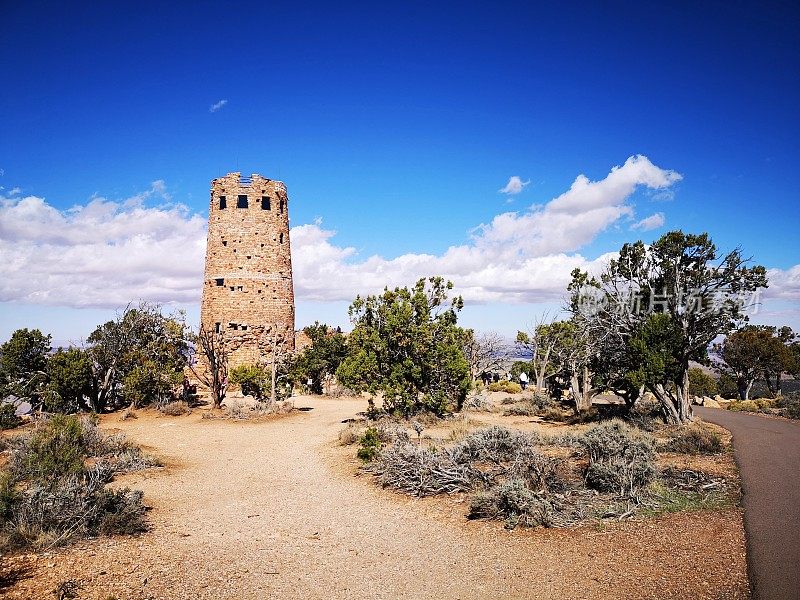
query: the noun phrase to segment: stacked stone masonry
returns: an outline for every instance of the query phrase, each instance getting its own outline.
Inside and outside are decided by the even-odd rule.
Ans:
[[[282,352],[293,350],[295,313],[289,233],[288,196],[284,184],[255,174],[243,178],[240,173],[230,173],[224,177],[212,180],[205,271],[201,309],[201,324],[204,329],[223,333],[229,350],[229,366],[263,363],[269,360],[273,347]]]

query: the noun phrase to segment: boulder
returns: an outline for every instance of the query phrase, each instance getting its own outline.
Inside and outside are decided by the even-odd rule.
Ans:
[[[706,407],[711,408],[715,408],[719,409],[722,408],[720,404],[715,400],[709,397],[704,397],[703,400],[703,406]]]

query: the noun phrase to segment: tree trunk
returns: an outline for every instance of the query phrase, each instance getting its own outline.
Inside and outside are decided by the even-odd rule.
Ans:
[[[782,395],[781,385],[782,381],[782,373],[779,371],[776,376],[776,383],[775,388],[776,386],[775,396],[777,397],[781,397]]]
[[[747,384],[745,395],[745,400],[749,400],[750,393],[754,383],[754,380],[750,380]]]
[[[677,400],[677,411],[680,422],[684,424],[689,422],[693,419],[689,391],[689,383],[688,368],[684,370],[682,380],[680,384],[676,384]]]
[[[274,406],[276,402],[276,380],[275,357],[275,353],[276,349],[274,345],[271,360],[271,382],[270,405]]]
[[[680,417],[671,396],[667,393],[662,384],[658,384],[651,387],[650,390],[654,395],[661,405],[666,424],[680,424],[681,422]]]
[[[737,377],[737,386],[738,390],[739,400],[746,400],[749,392],[749,387],[747,381],[744,377]]]

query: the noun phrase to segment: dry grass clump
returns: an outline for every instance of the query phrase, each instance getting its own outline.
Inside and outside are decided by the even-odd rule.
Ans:
[[[502,380],[489,384],[488,389],[491,392],[503,392],[511,394],[517,394],[522,393],[522,389],[519,384],[511,381],[505,380]]]
[[[757,402],[753,400],[745,400],[743,401],[735,401],[730,403],[728,410],[736,412],[759,412],[760,408]]]
[[[131,419],[137,419],[138,417],[133,407],[128,407],[123,410],[120,416],[120,420],[124,421]]]
[[[484,412],[488,412],[492,410],[493,404],[486,393],[482,392],[472,392],[467,397],[463,406],[463,410],[467,411]]]
[[[164,414],[170,416],[181,416],[190,413],[191,409],[188,403],[182,400],[174,401],[164,404],[159,410]]]
[[[717,454],[723,451],[724,447],[720,435],[706,426],[699,424],[691,424],[691,425],[675,429],[669,432],[670,438],[665,446],[665,450],[678,453],[695,454]]]
[[[476,476],[468,463],[460,463],[455,460],[451,453],[445,450],[437,450],[406,442],[393,445],[380,453],[376,461],[370,468],[384,487],[391,487],[410,495],[419,496],[430,496],[472,490]]]
[[[506,416],[525,416],[527,417],[536,415],[536,410],[527,402],[519,402],[521,403],[516,403],[505,409],[502,413]]]
[[[283,415],[288,414],[295,410],[292,402],[288,401],[271,403],[268,401],[251,403],[234,398],[228,398],[223,405],[221,414],[214,412],[207,412],[203,413],[203,418],[211,419],[218,418],[237,420],[246,420],[255,419],[270,415]]]
[[[38,549],[61,545],[78,538],[100,534],[133,533],[145,530],[145,509],[140,492],[127,489],[111,490],[105,487],[114,474],[151,466],[154,462],[127,442],[122,435],[105,436],[98,428],[95,419],[57,415],[37,425],[32,433],[15,440],[8,469],[0,473],[0,548],[32,547]]]

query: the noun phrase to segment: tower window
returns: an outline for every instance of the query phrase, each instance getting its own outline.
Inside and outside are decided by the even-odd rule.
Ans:
[[[221,329],[221,324],[220,322],[216,322],[215,325],[215,333],[220,333]]]
[[[280,233],[279,239],[279,243],[283,244],[284,238],[284,237],[283,233]]]
[[[224,278],[219,278],[215,279],[216,286],[223,286],[224,284]]]
[[[247,326],[246,325],[242,325],[241,329],[244,331],[245,330],[247,330]]]
[[[234,330],[238,330],[238,324],[234,323],[229,323],[229,328]]]
[[[219,196],[219,209],[225,209],[226,207],[226,196]]]
[[[270,198],[267,196],[262,196],[261,201],[261,209],[264,210],[269,210],[271,209],[270,202]]]
[[[282,214],[284,210],[285,201],[282,199],[281,198],[279,205],[279,212]]]
[[[248,196],[246,195],[238,195],[237,200],[237,208],[241,209],[246,208],[248,208]]]

